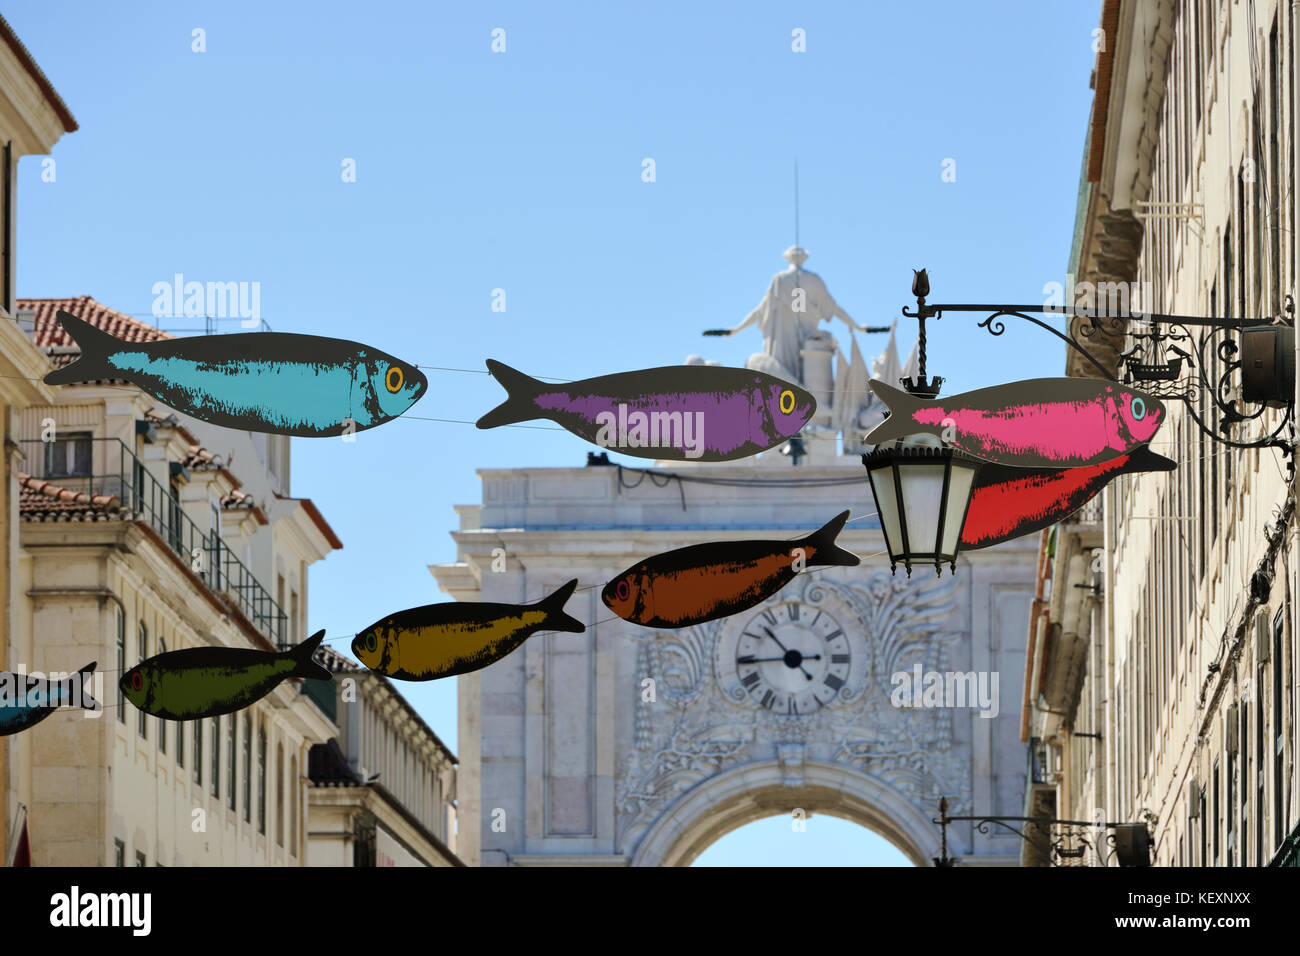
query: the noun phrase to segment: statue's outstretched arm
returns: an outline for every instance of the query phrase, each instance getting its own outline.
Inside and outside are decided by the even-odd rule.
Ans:
[[[731,329],[719,329],[707,330],[702,334],[714,336],[729,336],[759,322],[768,308],[771,297],[770,291],[760,304],[738,325]]]

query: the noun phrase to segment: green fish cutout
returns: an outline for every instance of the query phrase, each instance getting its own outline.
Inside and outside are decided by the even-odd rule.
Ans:
[[[285,679],[293,677],[332,680],[332,673],[311,658],[326,634],[322,629],[296,647],[280,653],[222,647],[203,647],[171,651],[149,658],[124,673],[119,682],[123,694],[139,709],[151,715],[174,720],[185,720],[215,717],[241,710],[267,695]]]

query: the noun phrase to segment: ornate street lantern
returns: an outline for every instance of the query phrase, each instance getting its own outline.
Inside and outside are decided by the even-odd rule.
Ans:
[[[893,571],[901,561],[910,577],[913,563],[934,563],[938,575],[944,562],[955,574],[955,561],[976,475],[982,463],[979,459],[949,447],[915,444],[880,445],[872,452],[861,457],[870,481]]]

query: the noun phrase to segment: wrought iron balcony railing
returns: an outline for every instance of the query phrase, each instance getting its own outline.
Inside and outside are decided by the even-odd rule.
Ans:
[[[164,487],[121,439],[71,436],[48,442],[30,439],[20,440],[27,457],[24,471],[77,492],[117,497],[121,502],[120,518],[136,521],[152,529],[186,564],[209,590],[228,601],[270,641],[281,648],[287,647],[287,617],[274,598],[216,532],[204,532],[185,512],[172,487]]]

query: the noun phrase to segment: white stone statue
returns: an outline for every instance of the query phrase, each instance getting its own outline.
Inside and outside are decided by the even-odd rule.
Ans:
[[[732,335],[756,323],[764,336],[764,352],[751,356],[745,367],[767,372],[808,387],[817,387],[820,383],[811,382],[804,366],[802,353],[808,349],[835,354],[835,341],[830,332],[819,327],[821,323],[837,317],[855,331],[866,331],[866,327],[857,325],[832,297],[823,281],[817,274],[801,269],[809,254],[798,245],[788,248],[783,255],[790,267],[774,276],[764,298],[753,312],[734,328],[710,334]]]

